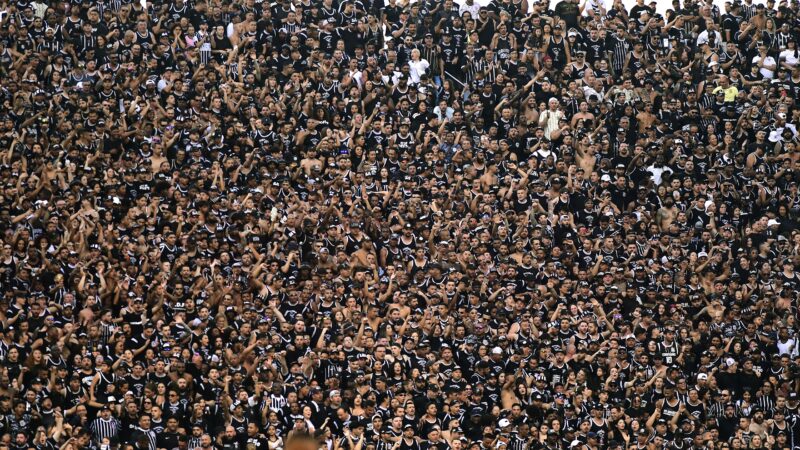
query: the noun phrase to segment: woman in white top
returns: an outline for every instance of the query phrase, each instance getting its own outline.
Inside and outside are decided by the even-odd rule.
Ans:
[[[426,74],[427,70],[430,65],[428,61],[424,59],[421,59],[420,51],[417,49],[413,49],[411,52],[411,59],[409,62],[409,71],[410,79],[411,83],[419,83],[422,75]]]
[[[780,66],[785,68],[791,71],[800,61],[800,52],[797,48],[797,45],[793,39],[786,42],[787,48],[780,53],[779,58],[779,62]]]

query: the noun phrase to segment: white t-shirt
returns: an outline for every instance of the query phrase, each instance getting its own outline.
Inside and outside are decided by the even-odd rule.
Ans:
[[[585,16],[589,16],[589,13],[592,12],[597,16],[603,16],[607,11],[607,9],[605,0],[588,0],[584,9],[583,14]]]
[[[451,119],[454,113],[454,109],[450,107],[446,107],[444,111],[438,106],[436,106],[433,111],[437,116],[440,120],[444,120],[444,118]]]
[[[430,65],[428,61],[424,59],[420,59],[419,61],[409,61],[409,69],[410,81],[413,83],[419,83],[421,76],[425,74],[427,69]]]
[[[783,141],[783,132],[787,129],[791,131],[793,136],[797,136],[797,129],[793,124],[787,123],[782,127],[777,127],[769,133],[768,139],[770,142],[774,142]]]
[[[604,94],[603,92],[599,92],[592,87],[588,86],[583,86],[584,95],[587,99],[588,98],[592,95],[593,95],[597,96],[599,100],[600,99],[604,98]]]
[[[670,168],[666,166],[657,167],[654,165],[652,165],[646,168],[647,172],[651,173],[653,180],[654,184],[658,186],[662,183],[663,179],[662,177],[664,173],[674,173]]]
[[[459,15],[463,15],[465,11],[469,11],[471,16],[474,20],[479,14],[480,5],[474,1],[472,5],[467,5],[465,1],[464,3],[459,6]]]
[[[709,33],[707,29],[698,35],[697,42],[698,47],[704,44],[709,42]],[[720,33],[714,30],[713,32],[715,39],[715,47],[719,45],[720,42],[722,42],[722,37]]]
[[[764,78],[771,79],[774,77],[774,71],[770,70],[765,67],[763,67],[758,70]],[[776,66],[776,63],[773,57],[767,56],[764,60],[764,64],[768,66]],[[762,56],[758,55],[753,58],[752,62],[754,65],[759,63],[761,61],[761,57]]]
[[[788,49],[781,52],[779,56],[779,60],[784,61],[792,67],[796,66],[800,60],[796,55],[800,54],[800,52],[796,52],[795,50],[788,50]]]
[[[357,70],[353,71],[348,71],[349,74],[352,79],[357,83],[359,87],[361,87],[363,83],[362,82],[363,75],[361,71]]]
[[[402,72],[396,71],[394,71],[391,77],[384,75],[382,77],[382,81],[385,83],[389,83],[390,80],[392,85],[396,85],[398,83],[400,75],[402,75]]]
[[[790,337],[786,342],[781,342],[780,339],[777,343],[778,350],[780,354],[789,354],[790,356],[794,356],[798,355],[797,342],[795,339]]]

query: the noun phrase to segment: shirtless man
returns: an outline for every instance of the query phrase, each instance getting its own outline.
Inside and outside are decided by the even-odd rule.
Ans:
[[[595,156],[598,150],[598,146],[597,143],[588,143],[588,138],[585,142],[581,140],[576,153],[576,157],[579,167],[584,170],[585,173],[594,173],[594,169],[598,159]]]
[[[571,127],[575,128],[579,120],[583,119],[585,121],[594,121],[594,115],[589,111],[589,107],[588,103],[584,101],[580,103],[579,108],[579,112],[574,115],[571,121]]]
[[[303,171],[307,176],[311,176],[312,172],[315,167],[321,170],[323,165],[322,160],[317,157],[317,149],[312,147],[307,150],[305,158],[301,160],[300,165]]]
[[[639,133],[643,133],[652,127],[656,117],[652,112],[652,103],[645,103],[643,111],[636,115]]]
[[[665,198],[664,204],[657,212],[656,216],[656,220],[661,230],[664,231],[668,229],[672,223],[676,218],[679,211],[677,207],[674,205],[674,201],[671,197]]]
[[[488,192],[491,187],[498,185],[498,178],[496,174],[497,172],[497,167],[495,163],[491,163],[486,166],[486,171],[480,178],[481,188],[482,192]]]

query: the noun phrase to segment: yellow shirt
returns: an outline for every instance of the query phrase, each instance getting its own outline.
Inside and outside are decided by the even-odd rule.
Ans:
[[[729,86],[728,88],[724,88],[718,85],[713,91],[714,94],[721,91],[724,92],[724,102],[734,102],[739,93],[738,89],[734,86]]]

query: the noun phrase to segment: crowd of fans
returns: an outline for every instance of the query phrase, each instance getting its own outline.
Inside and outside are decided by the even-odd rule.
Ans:
[[[794,449],[800,447],[798,331],[800,168],[796,122],[800,122],[800,20],[797,0],[725,3],[723,12],[710,1],[674,0],[668,5],[639,2],[628,11],[619,0],[493,0],[486,4],[438,0],[170,0],[142,3],[125,0],[0,0],[0,222],[3,234],[0,274],[0,450],[282,450],[287,437],[313,435],[323,450],[687,450]]]

